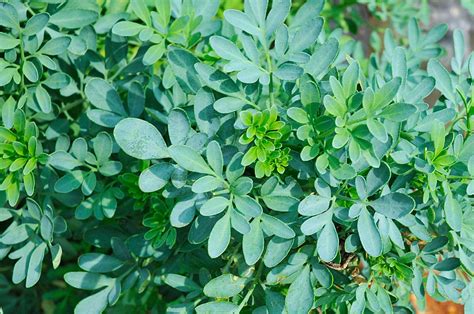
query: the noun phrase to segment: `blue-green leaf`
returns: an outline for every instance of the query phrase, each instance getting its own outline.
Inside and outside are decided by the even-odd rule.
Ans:
[[[214,278],[207,283],[204,287],[203,291],[206,296],[216,298],[227,298],[232,297],[240,293],[244,288],[246,283],[246,279],[235,276],[231,274],[223,274],[218,277]]]
[[[330,222],[324,226],[321,232],[318,237],[317,250],[318,254],[323,261],[329,262],[333,260],[337,255],[339,248],[339,239],[334,223]]]
[[[264,248],[264,237],[263,232],[260,225],[260,219],[255,218],[250,225],[251,225],[251,229],[249,233],[245,234],[243,237],[242,247],[245,261],[249,265],[254,265],[260,258],[263,252]]]
[[[387,194],[369,203],[376,211],[385,216],[392,219],[397,219],[402,217],[410,213],[415,207],[415,201],[410,196],[400,193],[396,192]]]
[[[115,126],[114,133],[114,137],[117,143],[125,153],[135,158],[144,160],[151,159],[159,159],[169,157],[167,148],[161,133],[153,125],[146,121],[134,118],[127,118],[122,120]]]
[[[451,101],[455,101],[456,99],[453,86],[453,83],[448,71],[446,69],[438,60],[432,59],[428,62],[428,68],[427,66],[428,74],[436,79],[436,88]]]
[[[119,115],[125,116],[127,115],[125,111],[121,100],[116,90],[108,83],[102,79],[94,78],[88,82],[85,88],[85,93],[89,101],[97,108],[105,110],[110,111]]]
[[[205,161],[200,154],[193,149],[187,146],[181,145],[174,145],[169,148],[169,153],[171,157],[178,165],[187,170],[193,172],[213,175],[214,173],[213,171]]]
[[[313,290],[310,279],[310,275],[309,266],[305,266],[290,286],[285,301],[285,306],[286,310],[292,313],[303,314],[307,314],[311,309],[313,305],[314,299],[314,295]]]
[[[237,10],[232,9],[224,11],[224,15],[225,19],[233,26],[253,35],[258,35],[260,34],[260,30],[257,25],[253,22],[247,14]]]
[[[208,247],[208,253],[211,258],[215,258],[220,256],[227,248],[230,242],[231,230],[230,212],[227,212],[222,218],[217,221],[212,230],[209,236]]]
[[[370,214],[366,208],[363,208],[360,213],[357,224],[358,233],[363,247],[366,252],[370,255],[376,257],[381,255],[382,251],[382,240],[379,231],[374,222],[373,216]]]
[[[112,256],[107,255],[100,253],[87,253],[80,256],[78,262],[79,266],[86,271],[98,273],[103,273],[110,272],[116,270],[123,265],[123,262],[116,258]]]

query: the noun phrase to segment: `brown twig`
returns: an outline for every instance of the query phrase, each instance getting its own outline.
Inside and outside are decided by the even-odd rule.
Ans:
[[[350,254],[343,263],[340,264],[328,262],[324,264],[328,265],[327,266],[335,270],[343,270],[347,268],[350,263],[356,256],[357,255],[351,254]]]

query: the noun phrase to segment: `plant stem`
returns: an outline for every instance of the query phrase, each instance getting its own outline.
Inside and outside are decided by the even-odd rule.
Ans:
[[[240,243],[239,245],[238,243],[232,252],[230,257],[226,264],[222,270],[222,273],[228,273],[231,263],[232,265],[234,255],[238,252],[240,248]]]
[[[108,80],[112,82],[117,76],[121,74],[121,72],[125,69],[128,64],[124,64],[126,65],[121,66],[113,75],[108,78]]]
[[[252,285],[248,291],[239,305],[239,307],[237,311],[239,313],[247,304],[255,289],[257,285],[261,274],[263,269],[263,262],[260,262],[260,263],[256,272],[255,276],[253,280]]]
[[[21,31],[19,36],[20,44],[20,59],[21,57],[20,64],[21,81],[20,85],[23,92],[24,95],[26,93],[26,89],[24,76],[23,67],[25,59],[25,56],[23,44],[23,36]]]
[[[266,58],[268,66],[269,76],[270,76],[269,89],[270,102],[271,104],[269,108],[268,106],[268,110],[274,104],[273,84],[273,76],[272,72],[273,72],[271,60],[270,55],[268,50],[267,48],[265,52],[266,54]]]

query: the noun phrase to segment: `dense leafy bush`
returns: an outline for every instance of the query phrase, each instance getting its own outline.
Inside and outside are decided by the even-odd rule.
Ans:
[[[437,43],[448,30],[444,24],[423,32],[415,19],[401,19],[397,31],[372,34],[372,54],[366,59],[359,43],[320,17],[324,5],[322,0],[301,1],[291,9],[291,0],[245,0],[244,11],[221,8],[218,0],[111,1],[100,6],[93,0],[10,2],[0,4],[0,97],[2,124],[0,131],[0,211],[1,307],[7,313],[59,312],[98,313],[108,308],[112,312],[197,313],[308,313],[311,309],[337,313],[404,313],[413,311],[408,296],[414,294],[422,308],[426,293],[441,301],[450,300],[465,304],[467,314],[474,312],[474,212],[472,208],[474,189],[474,54],[467,55],[461,31],[454,31],[454,55],[449,72],[439,60],[444,51]],[[378,1],[364,1],[377,11]],[[398,1],[388,1],[396,12]],[[326,4],[323,12],[331,12],[331,4]]]

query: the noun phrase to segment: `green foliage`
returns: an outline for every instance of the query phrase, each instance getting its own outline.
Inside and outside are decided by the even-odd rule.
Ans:
[[[278,113],[276,107],[272,107],[261,112],[253,112],[249,110],[241,112],[240,117],[243,123],[246,127],[246,131],[240,136],[239,140],[240,144],[244,145],[253,144],[253,146],[247,151],[243,157],[242,164],[247,167],[255,162],[255,174],[258,179],[264,176],[271,176],[274,170],[283,175],[291,156],[289,156],[290,148],[282,148],[282,144],[286,139],[290,131],[283,121],[277,121]]]
[[[87,0],[11,2],[0,2],[0,258],[3,273],[0,277],[0,312],[49,313],[99,313],[103,312],[202,313],[402,313],[414,311],[408,296],[413,293],[422,309],[426,294],[440,301],[464,303],[467,313],[474,312],[474,201],[474,53],[467,53],[461,31],[453,32],[454,53],[449,68],[441,61],[443,50],[438,43],[448,30],[444,24],[425,32],[410,14],[426,6],[425,0],[411,5],[394,1],[341,1],[337,6],[328,1],[253,0],[221,3],[217,0],[97,1]],[[382,20],[391,19],[395,29],[372,33],[370,55],[344,30],[357,31],[346,12],[354,3],[363,3]]]

